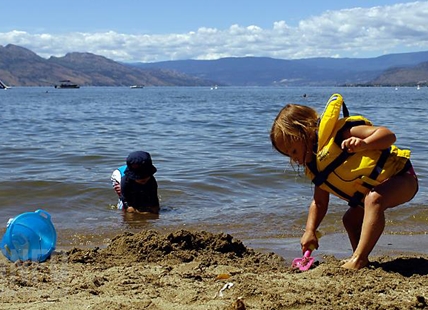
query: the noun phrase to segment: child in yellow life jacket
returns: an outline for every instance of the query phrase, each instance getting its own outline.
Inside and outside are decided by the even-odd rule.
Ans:
[[[368,257],[376,244],[385,227],[384,211],[410,201],[418,190],[418,181],[410,161],[410,151],[399,149],[393,144],[396,140],[395,134],[385,127],[373,126],[370,121],[361,116],[350,116],[340,94],[333,94],[328,102],[325,110],[320,118],[314,109],[303,105],[289,104],[282,109],[275,119],[271,130],[270,137],[273,147],[282,154],[289,157],[292,162],[305,166],[305,173],[315,185],[314,195],[309,210],[305,232],[300,240],[303,252],[313,247],[318,248],[318,240],[315,233],[327,212],[330,193],[349,202],[349,208],[342,218],[353,249],[353,255],[342,267],[350,269],[359,269],[369,265]],[[343,109],[343,118],[339,118],[341,109]]]

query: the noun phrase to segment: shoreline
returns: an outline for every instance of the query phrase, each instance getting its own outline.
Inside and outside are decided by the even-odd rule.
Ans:
[[[294,237],[290,236],[284,237],[279,236],[277,237],[261,236],[254,238],[247,238],[248,234],[240,238],[239,232],[235,234],[226,232],[220,227],[203,230],[200,225],[196,226],[192,225],[177,225],[171,226],[148,228],[157,231],[161,234],[169,234],[181,230],[187,230],[192,232],[205,231],[209,233],[217,234],[222,233],[231,235],[234,240],[240,241],[246,246],[263,253],[274,253],[289,261],[302,256],[300,248],[300,237]],[[140,228],[136,228],[132,229],[123,228],[115,230],[106,230],[100,233],[76,230],[70,230],[56,229],[57,233],[57,240],[56,251],[68,251],[74,248],[91,250],[95,248],[104,248],[108,247],[112,240],[123,233],[130,233],[135,234],[146,229]],[[428,247],[420,246],[426,244],[427,233],[413,234],[405,234],[383,233],[380,238],[369,257],[384,256],[389,256],[394,257],[404,255],[428,255]],[[352,255],[352,250],[346,233],[335,232],[331,233],[323,234],[319,242],[319,249],[313,251],[312,256],[321,261],[324,256],[333,256],[339,259],[346,259]],[[5,229],[0,232],[0,236],[3,236]]]
[[[383,234],[376,245],[370,256],[372,257],[381,256],[390,256],[392,257],[404,255],[428,255],[428,248],[420,246],[426,243],[427,234],[407,235]],[[299,244],[300,238],[288,238],[284,239],[276,239],[258,240],[256,239],[244,241],[245,244],[255,249],[263,251],[271,251],[279,255],[288,260],[302,255]],[[352,250],[346,233],[335,233],[322,236],[319,243],[320,245],[319,249],[314,251],[311,255],[321,258],[326,255],[333,256],[339,259],[343,259],[352,256]]]
[[[398,234],[382,234],[370,256],[381,256],[386,255],[390,256],[411,255],[428,255],[428,247],[422,247],[426,242],[427,235],[423,233],[410,235]],[[61,229],[58,233],[57,250],[62,250],[67,251],[73,248],[91,249],[96,247],[103,248],[107,247],[111,241],[118,235],[129,232],[134,234],[145,229],[134,229],[130,230],[124,229],[119,231],[111,231],[100,236],[88,233],[78,234],[74,232],[67,231],[65,234]],[[282,257],[286,260],[291,260],[302,255],[299,244],[300,238],[293,237],[261,238],[247,239],[231,234],[234,239],[243,242],[244,245],[264,253],[274,253]],[[352,250],[346,233],[330,233],[322,236],[319,243],[320,245],[319,249],[314,251],[312,255],[322,259],[323,256],[330,255],[340,259],[344,259],[352,255]],[[161,234],[169,234],[179,230],[198,231],[205,231],[197,227],[186,226],[180,227],[173,227],[153,228]],[[210,233],[216,234],[221,233],[228,233],[217,229],[215,230],[204,230]],[[69,238],[73,238],[72,242],[68,244]]]

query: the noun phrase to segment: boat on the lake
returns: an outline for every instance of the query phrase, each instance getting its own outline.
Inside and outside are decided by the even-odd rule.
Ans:
[[[0,89],[3,89],[6,90],[11,88],[5,84],[1,79],[0,81]]]
[[[61,79],[60,84],[54,86],[55,88],[59,88],[63,89],[64,88],[73,89],[80,88],[80,86],[71,82],[70,80],[62,80]]]

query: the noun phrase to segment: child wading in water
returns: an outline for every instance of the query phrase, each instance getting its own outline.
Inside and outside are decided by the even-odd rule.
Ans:
[[[273,147],[283,155],[290,157],[290,161],[305,167],[305,173],[315,185],[313,197],[309,209],[305,231],[301,239],[301,245],[303,253],[310,248],[318,248],[318,239],[315,233],[327,212],[330,193],[349,202],[349,207],[342,219],[350,240],[353,251],[353,256],[341,266],[350,269],[361,269],[369,264],[368,257],[383,232],[385,225],[384,211],[410,201],[418,190],[418,181],[410,161],[410,151],[398,149],[394,144],[396,140],[395,134],[386,128],[373,126],[370,121],[361,116],[350,116],[341,95],[335,93],[328,102],[323,114],[320,119],[315,110],[306,106],[288,103],[279,113],[274,121],[270,135]],[[341,107],[344,117],[339,119]]]

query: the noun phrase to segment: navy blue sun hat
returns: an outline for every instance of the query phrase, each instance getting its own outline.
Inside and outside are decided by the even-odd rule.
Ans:
[[[129,154],[126,161],[127,165],[127,168],[124,173],[129,178],[135,180],[143,179],[151,176],[156,173],[157,169],[152,163],[151,157],[149,153],[142,151],[136,151]]]

